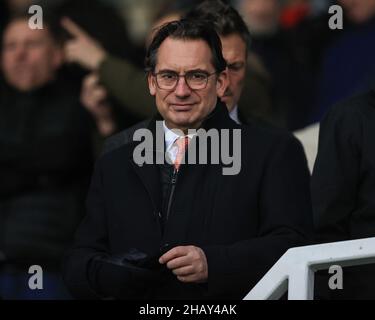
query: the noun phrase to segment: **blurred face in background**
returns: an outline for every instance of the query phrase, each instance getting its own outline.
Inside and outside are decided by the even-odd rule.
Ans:
[[[227,67],[228,73],[229,85],[226,90],[223,97],[221,99],[227,106],[228,110],[232,111],[237,104],[240,98],[243,87],[246,74],[247,64],[247,52],[246,45],[243,39],[237,34],[233,34],[225,36],[221,36],[222,48],[223,56],[227,62],[228,68]]]
[[[146,47],[148,47],[151,43],[153,38],[159,29],[164,25],[170,22],[180,20],[183,13],[175,11],[177,12],[172,12],[167,14],[156,20],[153,24],[149,33],[146,38]]]
[[[242,15],[252,35],[265,35],[274,33],[278,28],[281,6],[279,0],[241,0],[239,3],[238,8]]]
[[[339,4],[343,6],[344,12],[349,19],[353,22],[356,23],[363,23],[375,16],[375,0],[338,0]]]
[[[25,10],[25,8],[38,1],[28,0],[8,0],[6,1],[8,5],[8,6],[12,12],[20,12]]]
[[[12,22],[8,25],[4,33],[2,46],[1,63],[1,67],[6,81],[12,86],[21,91],[29,91],[43,86],[54,78],[57,70],[62,65],[62,51],[54,41],[50,33],[47,28],[40,30],[33,30],[29,28],[27,20],[21,19]]]

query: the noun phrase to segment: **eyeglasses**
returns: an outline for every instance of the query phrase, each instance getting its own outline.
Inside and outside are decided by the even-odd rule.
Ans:
[[[191,90],[198,90],[205,89],[207,85],[209,77],[217,73],[218,72],[214,72],[210,74],[206,72],[200,71],[191,71],[187,72],[183,75],[180,75],[175,72],[171,71],[160,71],[162,72],[152,74],[155,76],[157,85],[160,89],[173,91],[176,87],[180,77],[184,78],[186,83]]]

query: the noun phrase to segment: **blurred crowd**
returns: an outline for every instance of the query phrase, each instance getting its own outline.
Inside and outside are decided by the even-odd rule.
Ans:
[[[69,295],[61,282],[60,262],[71,242],[78,223],[84,214],[84,200],[95,160],[101,152],[104,139],[153,115],[157,109],[149,93],[143,63],[144,52],[156,28],[166,22],[181,18],[202,1],[172,0],[53,0],[1,0],[0,5],[1,54],[0,97],[0,297],[22,299],[35,298],[68,299]],[[375,0],[228,0],[241,14],[249,29],[251,37],[247,63],[247,76],[242,80],[244,88],[238,110],[246,117],[294,132],[318,125],[331,106],[343,99],[375,87]],[[45,291],[33,291],[24,289],[28,278],[27,268],[33,264],[43,265],[45,273]],[[327,9],[333,4],[340,4],[344,11],[343,29],[331,30],[328,24],[330,16]],[[28,9],[33,3],[43,7],[43,30],[30,30]]]

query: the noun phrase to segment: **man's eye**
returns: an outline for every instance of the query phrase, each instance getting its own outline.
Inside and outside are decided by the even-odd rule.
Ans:
[[[228,65],[228,69],[235,71],[237,71],[241,70],[244,66],[244,64],[240,63],[238,64],[234,64]]]
[[[171,73],[163,73],[165,74],[161,74],[160,77],[164,80],[170,80],[175,78],[175,75]]]
[[[207,76],[206,74],[202,73],[193,73],[192,75],[191,73],[191,78],[195,80],[204,80]]]

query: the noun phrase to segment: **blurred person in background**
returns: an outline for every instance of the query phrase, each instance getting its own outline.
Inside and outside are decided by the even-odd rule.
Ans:
[[[280,16],[280,25],[285,28],[292,28],[296,27],[299,23],[312,13],[313,9],[313,5],[311,0],[291,0],[287,1],[284,1],[285,4],[282,9]]]
[[[375,0],[340,0],[336,3],[341,5],[344,11],[344,15],[343,30],[334,30],[330,33],[336,33],[336,37],[323,53],[323,61],[319,72],[316,104],[314,109],[310,117],[310,122],[320,121],[329,108],[340,101],[354,95],[368,91],[375,82]]]
[[[119,103],[126,115],[135,118],[143,119],[152,116],[155,110],[154,101],[148,93],[148,88],[146,78],[146,74],[143,69],[128,59],[124,59],[114,55],[103,47],[99,40],[94,38],[72,20],[65,16],[60,23],[71,36],[71,40],[67,41],[65,45],[65,50],[67,61],[78,64],[90,72],[83,81],[82,94],[84,105],[88,107],[96,119],[100,120],[102,115],[101,110],[114,108],[111,102],[107,100],[104,103],[103,97],[107,98],[111,97],[113,101]],[[179,19],[184,9],[178,6],[173,5],[169,8],[163,8],[163,11],[158,15],[148,38],[145,42],[149,42],[153,30],[167,22]]]
[[[316,231],[317,241],[321,243],[359,239],[375,236],[375,104],[375,85],[370,91],[357,95],[337,104],[330,109],[322,121],[319,142],[319,151],[312,178],[312,192],[314,223]],[[326,271],[318,273],[316,277],[316,295],[322,299],[375,299],[375,265],[368,265],[347,267],[343,268],[343,290],[330,290],[328,286],[330,274]],[[368,14],[368,11],[361,14]]]
[[[126,27],[126,22],[116,11],[114,7],[105,3],[105,1],[93,0],[56,0],[52,1],[46,0],[6,0],[12,14],[27,14],[28,10],[31,5],[39,5],[49,17],[52,13],[56,20],[64,16],[68,16],[85,29],[91,35],[100,41],[104,48],[113,54],[121,57],[137,61],[137,56]],[[138,60],[138,64],[143,62]]]
[[[82,217],[84,210],[83,203],[89,181],[93,160],[91,136],[92,125],[88,112],[79,104],[79,89],[71,82],[62,68],[64,58],[60,38],[53,24],[44,19],[44,30],[31,30],[28,25],[29,14],[12,17],[6,27],[2,39],[1,56],[0,108],[0,296],[6,299],[56,299],[69,298],[60,278],[60,261],[71,241],[76,228]],[[44,270],[43,290],[31,290],[28,286],[29,275],[28,268],[32,265],[40,265]]]
[[[213,24],[216,31],[219,34],[223,49],[223,56],[227,62],[229,85],[224,95],[221,99],[227,106],[229,112],[232,119],[238,123],[247,123],[250,121],[263,121],[271,123],[277,123],[276,117],[272,112],[271,108],[269,84],[267,75],[262,65],[257,56],[252,53],[251,44],[251,37],[248,28],[239,14],[235,9],[221,0],[206,0],[187,13],[186,17],[190,19],[206,20]]]
[[[31,5],[37,1],[29,0],[6,0],[4,1],[3,1],[7,6],[11,15],[15,15],[19,14],[23,11],[25,11],[25,8],[29,7]]]
[[[143,60],[139,57],[144,54],[144,50],[138,52],[131,39],[127,26],[127,21],[116,11],[114,7],[104,1],[92,0],[56,0],[52,1],[46,0],[40,0],[42,5],[60,19],[63,17],[68,17],[74,21],[85,30],[94,38],[98,40],[106,51],[117,57],[127,59],[139,66],[143,65]]]
[[[74,20],[76,24],[85,28],[90,36],[95,37],[103,48],[109,53],[115,57],[119,57],[128,61],[133,65],[139,65],[143,62],[136,59],[144,55],[144,51],[138,52],[130,38],[126,25],[126,21],[116,12],[114,7],[102,1],[94,0],[57,0],[53,1],[41,0],[7,0],[12,13],[27,14],[29,6],[36,4],[42,7],[44,15],[49,17],[49,20],[59,24],[62,17],[69,17]],[[117,129],[123,129],[134,124],[140,120],[138,116],[132,113],[125,112],[119,107],[119,103],[111,97],[106,98],[105,102],[100,98],[100,106],[110,103],[112,107],[110,111],[100,107],[98,113],[101,117],[95,117],[99,135],[95,136],[96,149],[100,151],[103,140],[102,137],[115,133]],[[64,68],[68,70],[71,74],[70,81],[75,81],[75,86],[80,87],[82,83],[82,79],[87,75],[87,70],[81,67],[77,64],[67,64]],[[62,36],[65,41],[71,39],[71,35],[65,32]],[[83,99],[89,95],[83,91],[82,95]],[[87,108],[92,112],[92,107],[90,104]]]
[[[270,74],[272,83],[272,105],[274,113],[278,114],[281,125],[291,130],[296,130],[305,127],[308,123],[308,115],[312,105],[311,100],[312,100],[314,79],[311,65],[309,60],[305,59],[305,53],[301,51],[296,40],[295,28],[309,14],[309,7],[305,0],[291,8],[286,6],[286,1],[280,0],[238,0],[235,2],[239,11],[243,16],[249,28],[252,39],[252,49],[262,60],[267,70]],[[287,7],[288,12],[284,11]]]
[[[132,65],[139,67],[143,64],[143,60],[139,58],[144,56],[144,50],[136,47],[133,42],[128,31],[127,22],[116,10],[114,6],[103,1],[93,0],[60,0],[54,1],[40,0],[41,5],[49,12],[53,13],[56,18],[56,22],[60,22],[64,18],[69,17],[72,21],[85,30],[90,37],[95,38],[103,49],[115,58],[126,59]],[[128,127],[140,121],[141,118],[136,114],[127,111],[128,107],[123,108],[119,101],[109,95],[104,99],[99,98],[99,105],[97,113],[92,113],[97,123],[98,130],[106,136],[113,134],[117,131]],[[84,77],[86,77],[88,72],[86,68],[81,68],[80,64],[69,64],[68,68],[77,74],[77,85],[81,85]],[[103,141],[101,136],[96,136],[97,151],[100,149]],[[65,33],[66,41],[73,41],[74,39],[71,34]],[[84,99],[89,95],[82,91],[82,98]],[[88,108],[90,112],[93,110],[92,104],[88,104]],[[106,110],[105,105],[111,105],[111,111]],[[87,59],[89,59],[94,52],[89,51]],[[68,54],[67,61],[70,61]],[[85,107],[87,103],[83,103]]]
[[[279,27],[279,21],[281,10],[281,2],[277,0],[246,0],[242,1],[238,1],[237,6],[239,11],[243,15],[245,23],[246,23],[253,37],[264,35],[266,36],[269,35],[274,34],[278,31]]]

